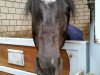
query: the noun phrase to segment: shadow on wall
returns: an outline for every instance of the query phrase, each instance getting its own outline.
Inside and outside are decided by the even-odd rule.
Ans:
[[[88,23],[87,22],[84,28],[83,35],[84,33],[84,38],[85,40],[89,40],[90,39],[89,36],[90,38],[89,32],[90,34],[90,24]]]
[[[4,33],[0,34],[0,37],[7,37],[20,38],[32,38],[32,31],[30,30],[25,30],[23,31],[11,32],[2,32]]]
[[[19,32],[15,33],[17,34],[17,37],[28,38],[32,38],[32,31],[30,30],[31,31],[26,30],[24,31]]]

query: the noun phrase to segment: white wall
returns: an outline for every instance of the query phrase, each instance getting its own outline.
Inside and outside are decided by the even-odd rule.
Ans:
[[[94,43],[94,25],[92,25],[91,28],[92,30],[90,38],[91,37],[92,37],[90,41],[90,72],[95,74],[96,75],[100,75],[100,44],[98,44]]]
[[[95,25],[94,19],[93,19],[92,25],[90,26],[90,72],[93,73],[94,75],[100,75],[100,44],[94,43],[94,25]],[[98,24],[100,26],[100,21],[99,21],[100,19],[98,20],[99,22],[98,22]],[[100,14],[96,14],[96,15],[98,15],[99,17],[100,18]],[[100,3],[100,0],[96,0],[96,1],[99,1],[99,3]],[[93,18],[96,16],[94,15]],[[93,14],[95,14],[94,11]],[[99,32],[100,32],[100,29],[99,29]],[[100,7],[100,4],[99,4]],[[100,39],[100,36],[99,39]],[[100,33],[99,34],[100,35]],[[100,10],[99,10],[100,11]],[[99,27],[100,28],[100,27]],[[97,29],[98,29],[98,28]]]
[[[100,7],[100,0],[96,0],[95,3],[95,36],[98,43],[100,43],[100,9],[99,11]]]

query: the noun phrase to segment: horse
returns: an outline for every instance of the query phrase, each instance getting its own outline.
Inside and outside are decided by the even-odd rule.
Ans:
[[[30,12],[32,19],[32,32],[33,38],[35,45],[36,46],[38,51],[36,61],[36,71],[37,75],[59,75],[62,68],[62,62],[63,62],[61,57],[60,55],[60,51],[63,46],[65,42],[66,36],[66,27],[68,26],[70,18],[70,12],[73,16],[74,12],[74,4],[73,0],[28,0],[26,4],[25,11],[26,9],[26,14],[29,14]]]

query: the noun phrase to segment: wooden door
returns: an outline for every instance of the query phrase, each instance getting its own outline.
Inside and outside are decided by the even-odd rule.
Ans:
[[[63,60],[63,65],[62,70],[60,75],[69,75],[70,69],[70,64],[68,55],[66,51],[67,50],[62,49],[60,52],[61,56]]]
[[[0,71],[0,75],[13,75],[8,73],[2,72]]]
[[[6,45],[0,45],[0,65],[13,68],[25,71],[33,73],[35,72],[35,62],[37,54],[37,51],[35,47],[30,47],[20,46]],[[24,52],[24,59],[25,65],[24,66],[20,66],[11,64],[8,63],[8,53],[7,49],[14,49],[23,50]],[[61,72],[61,75],[69,75],[70,66],[68,65],[70,65],[69,62],[68,56],[65,50],[63,48],[60,52],[63,60],[63,68]],[[1,72],[0,72],[0,75],[12,75],[7,73]]]

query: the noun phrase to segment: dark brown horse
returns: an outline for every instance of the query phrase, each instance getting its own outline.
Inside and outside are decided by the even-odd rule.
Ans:
[[[59,75],[60,73],[61,68],[62,64],[62,60],[61,59],[59,49],[60,51],[65,42],[65,38],[66,36],[65,31],[67,26],[69,22],[70,16],[70,12],[74,13],[74,7],[73,0],[28,0],[26,6],[26,13],[31,13],[32,19],[32,31],[33,37],[35,44],[38,49],[38,53],[36,61],[36,71],[38,75]]]

